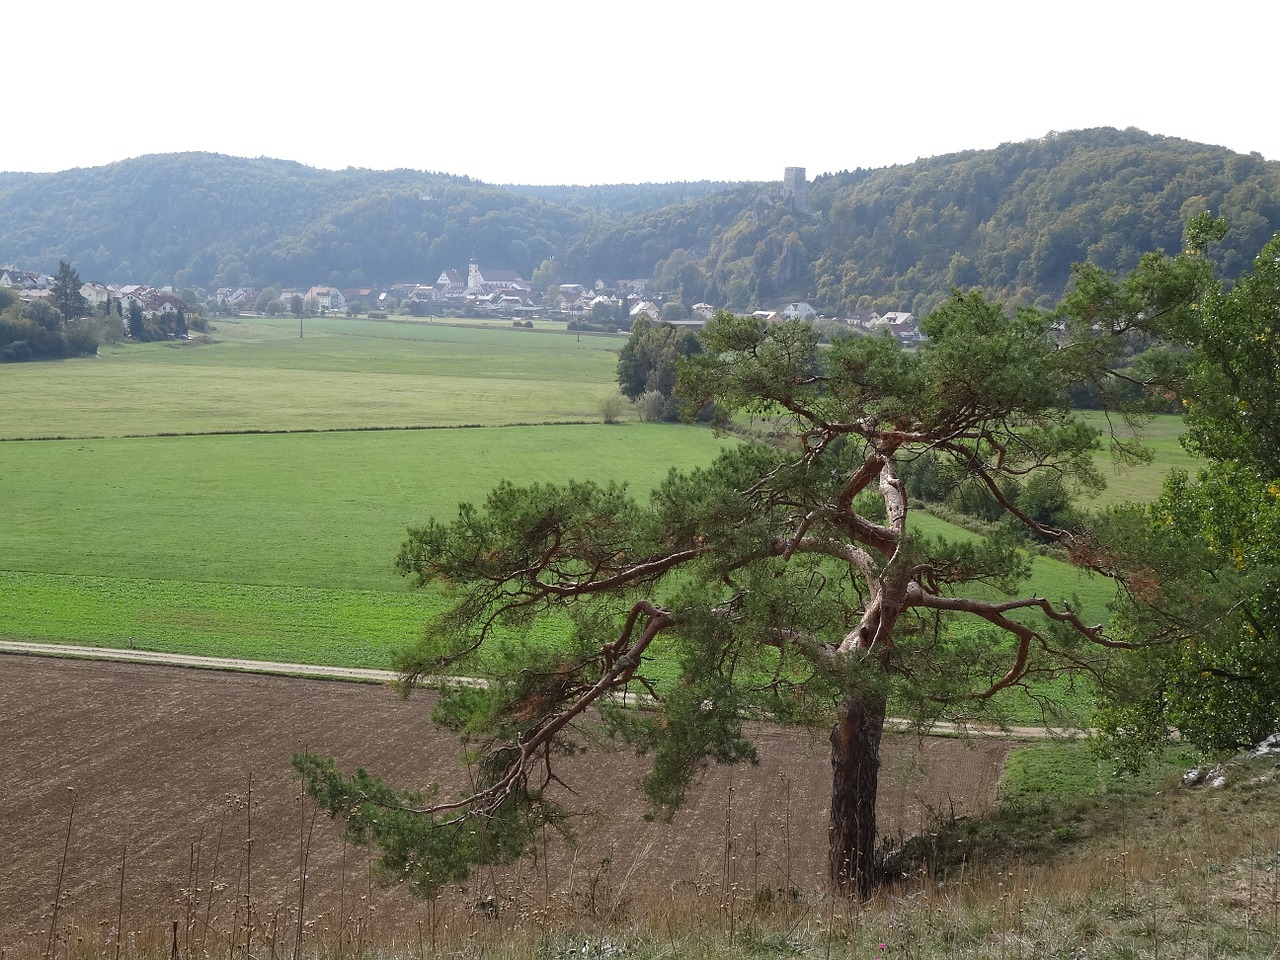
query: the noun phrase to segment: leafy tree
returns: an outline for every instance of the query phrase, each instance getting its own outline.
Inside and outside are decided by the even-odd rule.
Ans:
[[[300,294],[294,293],[290,299],[290,310],[296,317],[302,317],[304,312],[304,299]]]
[[[700,349],[696,335],[689,330],[679,330],[667,324],[656,324],[642,317],[633,324],[628,340],[619,353],[617,376],[622,393],[632,400],[638,400],[644,393],[654,391],[667,398],[672,398],[675,386],[677,361],[697,354]]]
[[[269,304],[279,298],[279,292],[273,288],[269,287],[261,292],[255,304],[255,312],[262,313],[267,312]]]
[[[607,424],[618,423],[628,406],[626,399],[619,393],[611,393],[601,399],[599,409],[602,421]]]
[[[689,319],[689,311],[683,302],[676,300],[665,302],[661,309],[661,316],[664,321],[668,320],[672,321]]]
[[[686,414],[712,401],[724,419],[741,412],[768,418],[779,444],[738,444],[704,469],[672,474],[642,505],[620,487],[573,482],[561,487],[499,485],[480,506],[463,505],[453,522],[434,520],[410,533],[397,564],[419,584],[440,583],[452,591],[456,601],[396,663],[406,683],[489,668],[484,688],[442,682],[437,718],[463,733],[473,749],[474,789],[457,801],[398,793],[363,773],[345,779],[328,760],[295,758],[313,798],[346,821],[353,836],[378,844],[384,867],[426,891],[478,864],[521,853],[562,816],[553,796],[556,758],[581,737],[576,727],[590,706],[599,709],[606,731],[654,757],[643,786],[659,814],[670,815],[701,767],[755,759],[742,723],[758,716],[830,726],[832,752],[829,875],[839,889],[866,896],[874,884],[879,747],[889,705],[918,721],[1001,716],[1002,691],[1101,663],[1111,644],[1100,626],[1085,623],[1067,603],[1021,590],[1030,562],[1014,544],[1001,538],[959,542],[911,533],[901,469],[924,451],[963,467],[1019,522],[1043,538],[1074,549],[1078,537],[1027,517],[1003,492],[1003,480],[1050,470],[1086,486],[1100,482],[1091,463],[1098,436],[1070,413],[1063,399],[1071,381],[1096,374],[1093,350],[1061,344],[1047,317],[1027,309],[1012,316],[977,294],[958,295],[924,321],[930,340],[914,353],[888,338],[845,338],[824,349],[811,325],[795,322],[770,325],[721,313],[705,331],[703,352],[683,363],[679,394]],[[552,648],[519,639],[534,623],[566,623],[571,635]],[[616,697],[643,693],[652,709],[626,711]]]
[[[1115,749],[1135,764],[1163,744],[1168,729],[1177,730],[1184,741],[1212,751],[1256,743],[1280,727],[1280,390],[1275,373],[1280,366],[1276,305],[1280,300],[1280,236],[1263,245],[1252,270],[1226,292],[1215,279],[1207,248],[1224,234],[1225,224],[1202,217],[1192,220],[1186,253],[1174,258],[1150,256],[1131,274],[1119,280],[1088,270],[1068,307],[1088,317],[1127,317],[1174,349],[1153,349],[1134,362],[1133,373],[1165,393],[1178,395],[1186,409],[1184,445],[1207,461],[1194,479],[1180,472],[1167,481],[1162,495],[1151,506],[1116,509],[1100,527],[1106,562],[1116,566],[1128,588],[1116,606],[1117,635],[1145,640],[1141,653],[1118,664],[1100,722]]]
[[[53,358],[65,356],[66,350],[65,342],[59,334],[24,316],[13,316],[10,312],[0,317],[0,362],[14,362]]]
[[[21,312],[23,318],[36,324],[55,336],[61,336],[63,318],[60,312],[51,302],[43,298],[34,298],[24,305]]]
[[[90,307],[87,300],[81,293],[82,282],[76,270],[65,260],[61,260],[53,285],[54,300],[65,321],[70,321],[90,314]]]

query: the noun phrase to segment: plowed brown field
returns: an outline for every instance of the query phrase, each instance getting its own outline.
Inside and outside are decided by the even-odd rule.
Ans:
[[[475,874],[466,890],[452,890],[434,907],[371,881],[367,851],[342,843],[336,826],[303,803],[288,758],[301,750],[333,756],[350,770],[359,764],[401,786],[465,783],[455,739],[431,726],[429,693],[402,700],[383,686],[151,666],[0,655],[0,945],[11,955],[80,937],[112,943],[119,917],[128,942],[168,943],[174,921],[184,948],[249,937],[272,948],[294,942],[300,916],[308,941],[371,942],[464,916],[494,912],[476,904],[493,902],[502,916],[551,914],[599,916],[676,896],[754,897],[764,891],[821,889],[824,874],[829,768],[824,738],[766,726],[755,729],[761,759],[758,767],[712,768],[671,825],[648,822],[636,783],[645,766],[631,755],[594,749],[563,763],[564,803],[579,812],[576,845],[554,842],[537,862]],[[879,809],[882,833],[917,830],[931,807],[976,814],[990,805],[1008,744],[994,740],[919,739],[893,734],[885,736]]]

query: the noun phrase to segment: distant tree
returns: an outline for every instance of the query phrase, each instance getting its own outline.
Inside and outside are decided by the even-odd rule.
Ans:
[[[603,423],[612,424],[620,420],[628,405],[625,397],[618,393],[613,393],[605,396],[600,403],[600,414]]]
[[[617,367],[617,378],[623,394],[635,401],[647,392],[653,391],[668,399],[672,397],[676,380],[677,360],[699,354],[700,346],[696,334],[688,330],[679,330],[668,325],[641,319],[633,323],[628,341],[620,351]],[[674,404],[669,409],[674,412]]]
[[[674,398],[663,394],[656,390],[648,390],[634,401],[637,414],[642,422],[653,422],[672,421],[678,418],[678,408]]]
[[[535,290],[544,290],[549,296],[550,288],[559,281],[559,269],[555,258],[549,258],[542,261],[533,272],[531,280]]]
[[[274,298],[265,303],[265,311],[268,316],[277,316],[284,312],[284,305],[278,298]]]
[[[290,309],[293,314],[298,317],[303,317],[305,306],[303,297],[299,294],[295,293],[290,297]]]
[[[274,300],[278,300],[279,296],[279,292],[274,288],[268,287],[263,290],[257,299],[255,306],[255,312],[260,313],[264,313],[268,312],[268,305]]]
[[[62,314],[56,306],[45,298],[34,298],[23,306],[21,313],[22,317],[40,326],[49,332],[60,335],[62,327]]]
[[[661,316],[664,321],[672,321],[689,319],[689,311],[685,304],[677,299],[663,304],[661,311]]]
[[[128,315],[127,325],[129,336],[138,341],[144,341],[149,339],[148,332],[145,325],[143,311],[140,304],[134,299],[130,304]]]
[[[22,316],[13,316],[11,310],[0,316],[0,362],[17,362],[61,357],[66,355],[66,342],[60,334]]]
[[[64,320],[71,320],[88,315],[91,309],[88,302],[81,292],[82,283],[77,271],[65,260],[61,260],[57,274],[55,275],[53,289],[55,302]]]
[[[99,329],[100,325],[95,317],[89,316],[82,316],[64,323],[63,337],[66,345],[66,351],[69,356],[91,356],[97,353],[99,342]]]

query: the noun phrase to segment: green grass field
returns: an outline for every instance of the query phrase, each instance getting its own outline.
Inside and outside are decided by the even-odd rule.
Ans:
[[[594,421],[601,397],[617,391],[614,375],[619,339],[604,337],[574,337],[561,334],[357,320],[306,320],[304,338],[298,338],[296,321],[217,321],[212,344],[181,346],[169,343],[104,346],[99,357],[57,362],[6,365],[0,373],[0,438],[136,436],[167,433],[349,429]]]

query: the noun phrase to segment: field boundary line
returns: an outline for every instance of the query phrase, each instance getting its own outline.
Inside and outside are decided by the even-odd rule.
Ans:
[[[122,648],[0,640],[0,654],[8,654],[70,659],[85,659],[158,666],[165,666],[289,677],[391,685],[399,681],[400,675],[394,671],[364,668],[213,657]],[[1089,731],[1050,727],[1018,726],[999,727],[979,724],[961,724],[938,721],[921,730],[909,720],[888,717],[886,727],[897,732],[919,732],[921,736],[958,736],[969,735],[1015,739],[1072,739],[1087,735]],[[476,678],[452,677],[443,680],[460,685],[484,685],[484,681]],[[623,697],[623,704],[633,701],[638,705],[639,698],[632,695]],[[434,678],[433,682],[423,682],[422,687],[431,686],[443,678]]]

